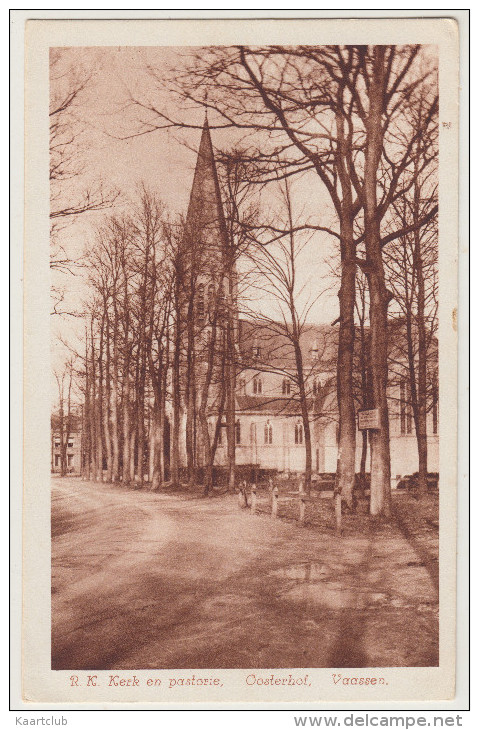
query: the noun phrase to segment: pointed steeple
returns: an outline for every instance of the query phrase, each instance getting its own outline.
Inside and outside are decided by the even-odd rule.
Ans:
[[[217,249],[218,253],[223,252],[228,244],[227,231],[210,131],[206,113],[203,127],[188,208],[186,224],[188,237],[193,245],[199,245],[210,250]]]

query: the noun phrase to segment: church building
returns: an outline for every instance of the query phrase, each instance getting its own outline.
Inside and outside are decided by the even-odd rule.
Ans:
[[[228,233],[209,127],[205,118],[191,192],[186,227],[192,258],[191,275],[195,280],[195,298],[190,312],[189,337],[195,340],[194,363],[187,363],[187,369],[196,368],[196,386],[186,386],[183,400],[182,461],[187,459],[188,444],[201,453],[201,435],[195,436],[197,419],[204,407],[211,435],[215,434],[215,465],[226,466],[228,462],[228,443],[225,413],[234,414],[235,464],[260,469],[274,470],[282,474],[301,473],[305,467],[305,449],[303,424],[295,377],[295,360],[291,345],[280,329],[253,318],[243,319],[238,316],[236,275],[233,246]],[[301,339],[311,429],[313,474],[332,473],[336,470],[339,432],[336,402],[336,373],[337,327],[325,324],[310,324],[305,327]],[[391,471],[393,488],[405,475],[413,474],[418,468],[418,455],[407,381],[407,369],[404,363],[404,377],[391,377],[390,390]],[[428,412],[428,471],[438,473],[438,398],[437,388]],[[235,353],[226,362],[212,361],[208,376],[208,349],[213,337],[230,353]],[[357,471],[360,465],[362,433],[357,431]],[[201,399],[202,384],[210,377],[207,401]],[[219,320],[212,318],[211,311],[221,312]],[[437,353],[433,368],[437,368]]]

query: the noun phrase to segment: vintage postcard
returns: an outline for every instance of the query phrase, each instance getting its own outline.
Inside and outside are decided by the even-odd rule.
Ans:
[[[187,706],[191,703],[322,703],[439,702],[455,698],[456,636],[458,152],[459,40],[454,18],[398,18],[372,19],[28,20],[25,32],[25,311],[22,690],[24,702],[78,706]]]

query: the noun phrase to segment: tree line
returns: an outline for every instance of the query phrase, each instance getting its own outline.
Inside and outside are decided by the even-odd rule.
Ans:
[[[299,339],[306,320],[297,310],[294,265],[299,236],[306,232],[332,237],[337,251],[334,268],[338,281],[339,314],[336,382],[339,423],[338,489],[352,508],[355,479],[356,409],[359,404],[379,410],[380,428],[371,432],[371,514],[390,514],[390,465],[388,384],[405,372],[418,445],[420,490],[427,489],[426,413],[431,409],[438,375],[427,371],[430,353],[437,345],[437,182],[438,114],[437,63],[423,47],[413,46],[224,47],[195,50],[184,60],[184,72],[168,79],[163,69],[147,69],[160,88],[209,109],[211,129],[233,128],[245,134],[242,148],[222,153],[225,210],[230,246],[224,260],[215,262],[216,277],[206,285],[204,272],[211,269],[208,253],[196,246],[186,221],[172,220],[152,193],[144,189],[132,215],[110,216],[100,228],[87,260],[92,294],[85,333],[84,372],[85,411],[92,477],[97,479],[106,458],[108,478],[132,481],[149,453],[148,471],[154,485],[166,477],[162,445],[166,426],[166,398],[172,397],[171,478],[179,480],[181,402],[185,402],[187,479],[192,481],[199,453],[207,471],[205,490],[210,490],[213,464],[224,417],[228,444],[229,484],[234,486],[235,448],[234,388],[238,370],[235,352],[236,261],[250,255],[261,271],[262,285],[281,298],[288,316],[282,324],[295,352],[295,370],[305,434],[311,432]],[[332,207],[329,221],[320,209],[314,222],[293,217],[289,183],[304,174],[316,174]],[[194,127],[179,116],[133,98],[141,115],[139,133],[171,127]],[[258,202],[262,190],[282,185],[285,216],[268,220]],[[393,318],[404,325],[405,336],[392,357],[390,335]],[[218,417],[211,433],[204,405],[209,403]],[[285,268],[268,251],[283,245]],[[311,471],[310,436],[307,440],[306,480]],[[363,435],[363,464],[368,444]]]

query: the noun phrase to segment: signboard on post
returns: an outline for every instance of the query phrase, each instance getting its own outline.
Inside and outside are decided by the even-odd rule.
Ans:
[[[359,410],[357,414],[358,416],[358,429],[361,430],[380,430],[379,409],[369,409],[367,410]]]

